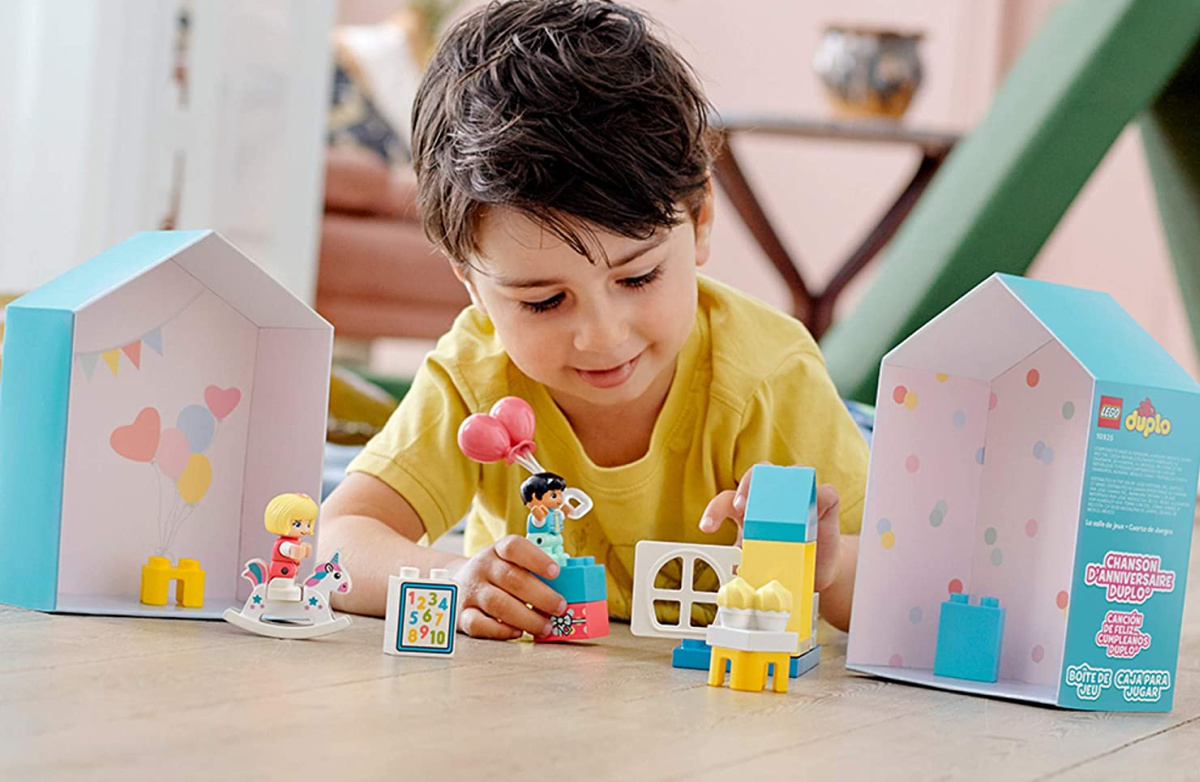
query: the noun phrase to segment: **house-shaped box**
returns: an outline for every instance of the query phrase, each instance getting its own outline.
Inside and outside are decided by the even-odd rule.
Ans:
[[[220,236],[210,231],[142,232],[8,305],[0,386],[0,602],[42,610],[86,613],[215,617],[247,596],[250,585],[239,577],[246,559],[269,556],[273,538],[263,527],[263,510],[272,496],[290,490],[319,497],[333,328]],[[204,608],[152,607],[138,602],[142,566],[155,554],[196,559],[206,573]]]
[[[1200,455],[1200,388],[1108,294],[995,274],[890,352],[882,365],[847,662],[850,669],[920,684],[1082,709],[1170,710],[1172,702]],[[952,591],[997,598],[1006,612],[997,683],[977,682],[933,675],[940,607]]]

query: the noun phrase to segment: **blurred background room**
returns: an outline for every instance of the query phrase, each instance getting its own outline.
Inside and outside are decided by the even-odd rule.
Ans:
[[[409,113],[422,68],[441,29],[478,0],[258,0],[104,0],[7,0],[0,9],[0,291],[9,297],[31,289],[140,230],[213,227],[336,325],[336,360],[357,373],[336,372],[329,437],[336,443],[361,443],[383,422],[426,351],[468,301],[446,262],[434,253],[418,227],[409,152]],[[950,201],[942,173],[975,200],[1003,192],[1032,157],[1013,151],[1023,144],[1046,155],[1096,154],[1096,162],[1073,165],[1082,187],[1062,186],[1063,219],[1030,200],[1029,214],[1007,211],[1000,234],[1028,235],[1009,244],[987,223],[1005,270],[1109,292],[1192,374],[1197,370],[1193,335],[1166,239],[1142,136],[1147,125],[1113,112],[1111,139],[1088,139],[1088,153],[1052,133],[1078,114],[1111,40],[1153,32],[1125,19],[1078,33],[1080,62],[1059,62],[1027,47],[1049,20],[1078,12],[1079,0],[850,0],[782,3],[775,0],[640,0],[699,73],[727,136],[728,152],[717,165],[718,203],[713,258],[704,271],[799,317],[826,341],[832,373],[845,397],[874,401],[869,369],[894,335],[888,331],[868,349],[847,322],[888,261],[893,233],[906,243],[891,280],[906,279],[913,314],[971,288],[992,259],[906,276],[905,257],[939,247],[936,206],[915,226],[927,184],[932,200]],[[977,194],[955,156],[987,119],[983,138],[1013,170],[981,171]],[[1030,95],[1026,117],[1020,91],[1040,68],[1068,72],[1062,94]],[[1014,77],[1001,117],[988,115],[1011,70],[1028,53],[1025,79]],[[1140,106],[1149,106],[1179,62],[1138,86]],[[975,252],[965,238],[956,251]],[[888,328],[909,328],[900,316]]]

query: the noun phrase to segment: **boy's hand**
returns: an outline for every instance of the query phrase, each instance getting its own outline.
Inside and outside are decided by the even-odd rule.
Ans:
[[[469,636],[505,640],[517,639],[526,631],[534,635],[549,635],[551,628],[546,615],[558,616],[567,610],[566,601],[556,592],[536,577],[533,572],[552,580],[559,574],[559,567],[552,558],[525,537],[510,535],[451,568],[451,574],[462,589],[462,610],[459,616],[459,629]]]
[[[840,531],[838,513],[840,500],[836,488],[831,484],[821,484],[817,489],[818,535],[817,540],[816,571],[814,585],[815,591],[820,592],[833,583],[838,574],[839,564]],[[737,537],[735,545],[741,545],[742,541],[745,510],[751,481],[753,468],[746,473],[736,490],[728,490],[720,493],[710,501],[701,518],[699,528],[706,533],[715,533],[726,519],[733,519],[737,526]]]

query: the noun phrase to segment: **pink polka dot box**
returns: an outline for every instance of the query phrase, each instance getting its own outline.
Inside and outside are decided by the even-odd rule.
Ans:
[[[1107,294],[999,274],[986,280],[883,357],[846,667],[879,677],[983,695],[1089,710],[1168,711],[1172,705],[1200,457],[1200,386]]]

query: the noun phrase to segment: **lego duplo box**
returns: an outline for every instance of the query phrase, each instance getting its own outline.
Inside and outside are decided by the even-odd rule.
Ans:
[[[846,666],[854,670],[927,685],[1080,709],[1163,711],[1172,707],[1200,454],[1200,388],[1108,294],[995,274],[890,352],[883,360]],[[982,683],[933,675],[940,606],[953,591],[996,597],[1006,612],[997,683]]]
[[[248,597],[250,585],[239,577],[246,559],[268,556],[274,539],[263,526],[263,510],[273,495],[294,490],[319,497],[333,328],[220,236],[208,230],[140,233],[8,305],[0,386],[0,599],[2,603],[48,611],[115,614],[214,617]],[[198,560],[206,573],[204,608],[146,606],[139,602],[141,568],[155,553]]]

